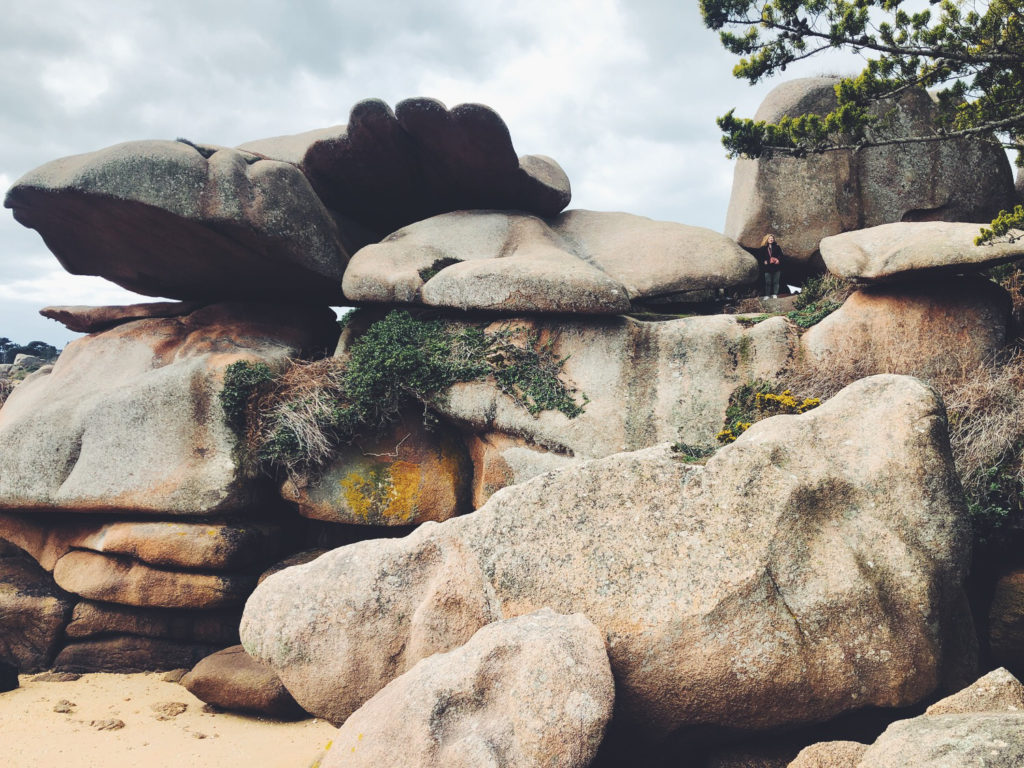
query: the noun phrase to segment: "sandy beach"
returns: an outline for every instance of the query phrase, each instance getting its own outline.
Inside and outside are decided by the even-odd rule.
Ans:
[[[323,720],[310,719],[297,722],[284,722],[223,712],[215,712],[177,683],[163,681],[163,673],[123,674],[93,673],[68,682],[44,681],[35,675],[21,675],[19,689],[0,694],[0,764],[5,768],[113,768],[144,766],[148,768],[308,768],[337,730]]]

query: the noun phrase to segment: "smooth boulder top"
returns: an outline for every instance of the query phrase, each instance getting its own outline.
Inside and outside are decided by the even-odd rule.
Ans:
[[[612,714],[614,683],[601,632],[582,615],[563,616],[545,608],[534,613],[491,624],[478,631],[465,645],[447,653],[431,655],[381,690],[346,721],[332,741],[322,765],[326,768],[376,768],[401,765],[407,768],[502,766],[509,768],[584,768],[591,764]]]
[[[476,512],[441,523],[427,523],[405,538],[359,542],[267,578],[246,603],[239,635],[248,652],[272,665],[305,710],[340,723],[382,687],[432,653],[452,650],[487,623],[548,607],[562,614],[582,613],[604,633],[616,682],[616,716],[659,734],[701,725],[756,730],[825,719],[868,706],[904,706],[922,699],[971,662],[973,638],[963,588],[969,538],[960,490],[950,455],[942,403],[930,388],[910,377],[878,376],[858,381],[812,412],[762,420],[700,467],[684,463],[666,445],[595,460],[503,489]]]
[[[569,180],[554,159],[539,155],[516,156],[507,126],[495,111],[482,104],[461,104],[449,110],[438,100],[427,98],[410,98],[398,103],[394,111],[380,99],[366,99],[353,105],[347,126],[248,142],[239,149],[299,164],[328,208],[384,236],[413,222],[453,210],[491,208],[520,210],[541,216],[554,216],[567,206],[571,197]]]
[[[1024,238],[1011,242],[997,242],[975,245],[974,240],[980,232],[980,225],[973,223],[931,221],[927,222],[896,222],[826,237],[820,243],[821,255],[829,271],[837,276],[860,281],[883,281],[953,271],[978,271],[1000,263],[1024,258]]]
[[[346,235],[312,189],[305,175],[293,165],[229,148],[199,146],[185,141],[148,140],[122,143],[99,151],[53,160],[22,176],[8,191],[4,203],[22,225],[37,230],[64,268],[73,274],[97,275],[140,294],[190,300],[211,301],[235,299],[340,303],[340,282],[349,254],[368,240],[345,244]]]
[[[457,211],[417,222],[394,233],[382,242],[364,247],[352,258],[342,283],[346,297],[355,302],[406,304],[485,311],[600,314],[616,314],[628,311],[634,301],[750,283],[757,277],[756,260],[729,239],[708,229],[649,219],[629,214],[571,210],[549,219],[508,211]]]

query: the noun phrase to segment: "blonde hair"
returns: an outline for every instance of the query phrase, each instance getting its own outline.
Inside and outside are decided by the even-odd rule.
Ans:
[[[760,246],[763,247],[768,243],[768,238],[770,237],[775,238],[776,244],[778,240],[774,233],[768,232],[770,233],[765,234],[761,241]]]

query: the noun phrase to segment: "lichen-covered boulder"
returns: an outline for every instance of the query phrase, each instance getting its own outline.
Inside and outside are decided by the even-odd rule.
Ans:
[[[295,166],[233,149],[201,146],[182,141],[134,141],[86,154],[54,160],[24,175],[8,190],[4,203],[24,226],[37,230],[64,268],[73,274],[98,275],[139,294],[220,302],[226,299],[339,303],[342,298],[339,283],[350,253],[367,241],[360,239],[348,246],[338,224],[317,196],[304,174]]]
[[[322,768],[373,768],[402,765],[408,768],[505,766],[509,768],[584,768],[591,764],[612,713],[614,685],[601,632],[582,615],[560,616],[547,609],[483,627],[463,647],[425,659],[381,690],[346,721],[333,740]]]
[[[0,410],[0,509],[24,512],[52,511],[182,515],[199,515],[257,508],[274,498],[272,487],[243,471],[238,455],[238,438],[227,421],[219,400],[225,368],[236,360],[261,361],[272,366],[332,344],[338,331],[331,310],[286,305],[216,304],[181,317],[133,321],[70,343],[52,369],[42,369],[19,385]]]
[[[873,285],[853,293],[840,308],[809,329],[800,339],[800,349],[806,361],[827,369],[862,375],[884,372],[900,373],[932,377],[972,369],[991,361],[1007,342],[1011,317],[1011,300],[1006,291],[996,283],[981,277],[966,276],[939,280]]]
[[[937,277],[956,272],[981,270],[1000,263],[1024,258],[1024,241],[1011,242],[1000,240],[976,246],[974,242],[980,231],[979,224],[934,221],[930,222],[897,222],[844,233],[824,238],[820,244],[821,255],[829,272],[844,278],[862,281],[902,280]]]
[[[548,220],[517,213],[493,211],[460,211],[417,222],[390,235],[383,242],[366,246],[352,258],[343,283],[345,294],[352,301],[509,312],[617,314],[628,310],[632,303],[748,284],[757,279],[756,261],[731,240],[711,230],[620,213],[568,211]]]
[[[270,667],[257,661],[247,654],[239,644],[205,657],[180,680],[181,685],[202,701],[224,709],[268,716],[283,719],[300,719],[306,715],[283,686],[279,678]]]
[[[411,223],[450,211],[468,209],[514,209],[541,216],[554,216],[568,204],[571,196],[569,180],[554,159],[539,155],[516,156],[508,129],[498,114],[482,104],[461,104],[449,110],[439,101],[426,98],[410,98],[398,103],[394,111],[380,99],[365,99],[352,107],[347,125],[294,135],[247,142],[239,149],[300,165],[328,208],[382,236]]]
[[[1011,207],[1015,197],[1013,177],[1006,155],[999,145],[980,138],[875,147],[854,151],[834,151],[802,158],[780,157],[737,160],[724,233],[746,248],[757,247],[765,233],[774,232],[796,269],[807,269],[823,237],[899,221],[983,222],[991,220],[1001,209]],[[824,114],[835,107],[835,78],[821,77],[785,81],[768,94],[753,118],[774,123],[783,117],[807,113]],[[934,102],[924,89],[908,89],[894,101],[883,101],[872,109],[883,119],[875,130],[878,137],[933,133]]]
[[[824,719],[867,706],[908,706],[959,675],[972,663],[973,635],[962,585],[970,543],[963,502],[948,446],[942,403],[933,391],[913,378],[882,376],[860,380],[814,411],[762,420],[701,467],[683,463],[665,446],[595,460],[504,489],[477,512],[438,524],[426,523],[405,539],[359,542],[271,576],[249,597],[241,625],[242,642],[251,654],[270,664],[305,710],[340,724],[374,693],[425,656],[456,647],[486,623],[548,607],[560,613],[582,612],[604,633],[616,682],[616,710],[624,720],[659,733],[701,725],[757,730]]]
[[[473,472],[463,440],[455,430],[440,424],[428,431],[424,426],[422,411],[413,410],[406,412],[380,436],[365,438],[340,448],[326,467],[316,473],[292,476],[281,486],[284,498],[295,503],[304,517],[338,523],[389,526],[417,524],[430,520],[441,521],[470,510],[470,488]]]

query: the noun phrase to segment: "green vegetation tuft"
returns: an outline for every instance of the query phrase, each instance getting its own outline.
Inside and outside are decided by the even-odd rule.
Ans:
[[[418,272],[421,279],[426,283],[444,269],[455,264],[461,263],[459,259],[449,257],[445,257],[434,261],[430,266],[422,268]]]
[[[407,406],[418,402],[425,407],[425,423],[430,423],[432,401],[456,383],[494,378],[499,388],[532,414],[554,409],[572,418],[582,413],[588,398],[577,404],[576,391],[558,378],[565,359],[553,355],[551,343],[541,344],[538,336],[510,327],[488,333],[483,328],[415,318],[406,311],[394,311],[372,325],[353,343],[347,358],[295,363],[275,379],[266,368],[254,370],[259,364],[236,364],[230,367],[221,401],[230,421],[247,434],[248,450],[273,474],[279,468],[291,473],[319,468],[328,462],[338,447],[362,436],[379,435]]]
[[[677,441],[670,446],[671,451],[678,454],[680,459],[686,463],[701,463],[716,452],[717,447],[709,446],[694,446],[681,441]]]
[[[796,309],[786,314],[787,318],[800,327],[806,329],[818,323],[841,306],[840,304],[829,300],[825,300],[808,304],[803,309]]]
[[[734,390],[730,397],[723,428],[715,437],[721,443],[733,442],[754,423],[771,416],[782,414],[801,414],[818,406],[821,402],[819,398],[795,398],[788,388],[776,393],[779,388],[777,384],[762,380],[755,380],[742,385]]]

